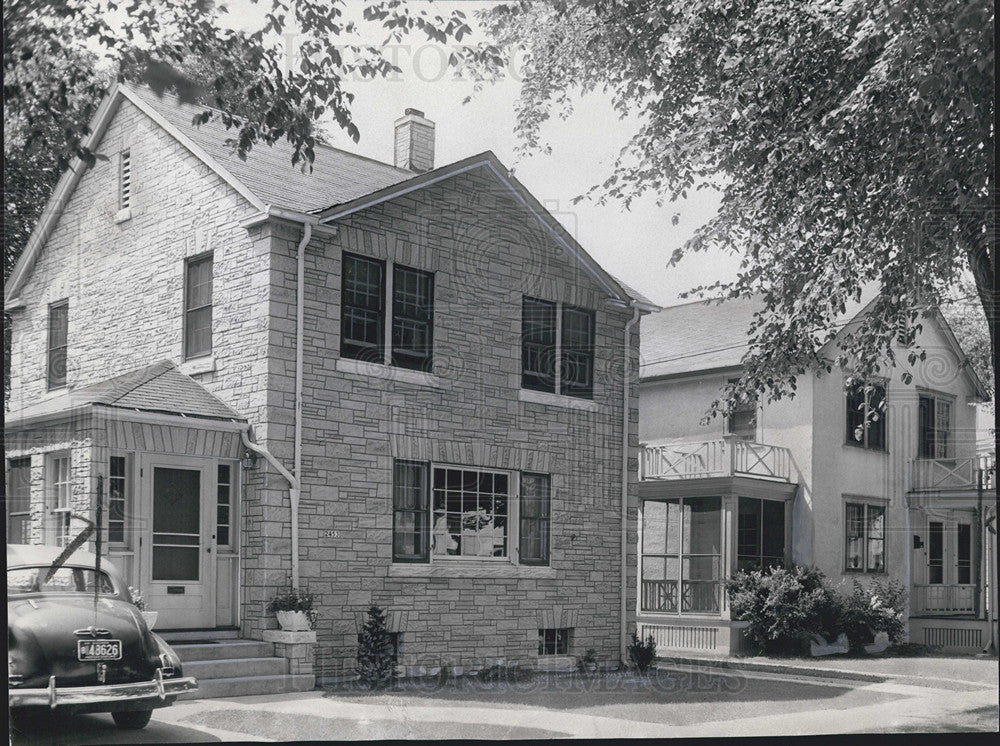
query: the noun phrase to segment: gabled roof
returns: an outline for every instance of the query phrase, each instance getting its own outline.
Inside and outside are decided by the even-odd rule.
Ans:
[[[598,265],[554,217],[511,175],[509,170],[489,151],[419,175],[375,160],[318,144],[312,173],[305,173],[291,164],[292,147],[286,142],[255,146],[243,162],[224,142],[236,134],[216,119],[198,127],[191,123],[195,115],[210,107],[181,103],[177,96],[156,94],[147,88],[116,83],[102,103],[90,125],[91,135],[82,143],[85,148],[95,150],[123,99],[129,100],[242,195],[252,205],[266,215],[272,206],[296,214],[299,221],[315,221],[313,214],[320,213],[320,222],[331,222],[344,215],[430,185],[473,168],[487,168],[508,191],[537,218],[559,244],[568,250],[613,297],[623,302],[631,298],[641,310],[649,312],[660,308],[634,291],[629,290]],[[5,301],[9,309],[19,307],[17,296],[87,166],[77,157],[60,179],[5,287]]]
[[[8,414],[6,418],[8,426],[16,426],[22,420],[29,420],[70,411],[88,405],[98,405],[111,408],[230,421],[245,421],[244,417],[217,398],[192,378],[180,372],[172,361],[164,361],[77,389],[72,390]]]

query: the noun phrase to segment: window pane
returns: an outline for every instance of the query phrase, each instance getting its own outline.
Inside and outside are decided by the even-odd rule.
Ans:
[[[957,582],[960,584],[971,584],[971,524],[957,524]]]
[[[555,392],[556,336],[556,304],[550,302],[524,297],[522,305],[522,388],[551,392]]]
[[[667,503],[659,501],[648,500],[643,502],[642,522],[643,554],[666,554],[667,520]]]
[[[7,511],[7,541],[11,543],[30,543],[30,522],[29,518],[30,504],[30,458],[13,459],[8,462]]]
[[[950,402],[942,400],[936,400],[935,405],[935,458],[949,458],[951,419],[951,406]]]
[[[929,522],[928,551],[928,583],[933,584],[941,584],[944,582],[943,573],[943,550],[944,538],[943,523],[939,522]]]
[[[848,389],[846,407],[847,414],[846,421],[846,438],[849,443],[864,444],[864,426],[865,418],[864,414],[865,400],[863,387],[855,386]]]
[[[762,500],[763,509],[762,522],[762,563],[765,567],[784,564],[785,546],[785,504],[779,501],[769,500]]]
[[[431,553],[437,556],[454,556],[503,557],[508,555],[507,542],[508,495],[506,475],[492,474],[492,492],[480,492],[479,471],[448,469],[444,482],[450,489],[434,489],[434,508],[431,532]],[[435,484],[441,479],[435,475]]]
[[[197,260],[188,262],[186,296],[186,306],[188,310],[204,307],[212,304],[212,275],[213,261],[211,255]]]
[[[68,318],[68,303],[61,303],[50,307],[49,312],[47,375],[47,381],[50,388],[66,385],[67,377]]]
[[[761,500],[741,497],[738,502],[738,526],[737,539],[738,569],[746,569],[759,565],[761,552],[761,536],[760,532],[761,514]]]
[[[868,533],[867,546],[867,570],[880,572],[885,569],[884,559],[884,531],[885,511],[883,507],[867,506],[867,529]]]
[[[868,441],[867,446],[872,449],[884,450],[887,418],[887,410],[885,404],[885,389],[883,385],[873,385],[869,391],[868,406]]]
[[[433,330],[433,274],[395,264],[393,271],[392,363],[397,366],[430,372],[432,368]]]
[[[594,327],[594,312],[582,309],[564,307],[562,313],[562,333],[561,389],[560,393],[583,398],[591,398],[593,393]]]
[[[684,511],[684,548],[685,554],[718,554],[720,550],[721,512],[721,499],[717,497],[702,497],[700,498],[685,498],[683,505]]]
[[[384,363],[384,297],[385,287],[383,262],[346,253],[343,256],[343,270],[341,294],[341,356],[379,363]]]
[[[186,316],[187,327],[185,333],[185,357],[192,357],[211,353],[212,347],[212,307],[209,306],[195,310],[189,311]]]
[[[863,545],[864,535],[864,506],[859,504],[846,504],[846,570],[862,571],[864,560],[863,555],[864,549]]]
[[[532,474],[522,474],[521,483],[519,555],[523,564],[547,564],[549,560],[550,483],[548,475]],[[480,487],[485,486],[482,477],[489,477],[489,487],[496,486],[492,475],[481,475]]]
[[[401,561],[427,561],[428,530],[427,517],[428,505],[427,482],[427,464],[419,462],[395,461],[394,468],[393,499],[394,510],[393,529],[393,559]]]
[[[919,454],[921,458],[933,458],[935,453],[934,421],[935,411],[933,398],[926,396],[919,396],[918,423]]]

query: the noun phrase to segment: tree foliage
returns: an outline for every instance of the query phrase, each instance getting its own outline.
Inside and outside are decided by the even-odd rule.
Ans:
[[[485,82],[502,74],[502,61],[520,46],[526,53],[516,131],[525,150],[544,148],[544,123],[552,116],[570,116],[574,91],[605,90],[620,115],[637,115],[640,123],[606,180],[591,191],[593,198],[625,202],[653,192],[662,205],[707,187],[721,192],[720,212],[670,257],[671,266],[690,253],[717,247],[742,257],[736,281],[704,284],[691,293],[729,297],[760,293],[765,307],[751,323],[744,375],[727,399],[751,392],[775,398],[794,392],[797,375],[845,366],[860,380],[899,362],[891,344],[900,328],[912,343],[927,309],[939,306],[963,269],[970,270],[994,340],[993,6],[986,0],[822,0],[807,4],[774,0],[525,0],[486,11],[480,18],[497,42],[469,50],[465,58]],[[837,352],[823,356],[819,350],[837,331],[836,322],[867,285],[880,291],[862,325],[843,334]],[[927,351],[907,345],[902,377]]]
[[[362,684],[372,690],[383,689],[389,686],[395,681],[396,671],[391,636],[386,627],[385,613],[380,607],[373,605],[368,608],[363,626],[359,636],[359,642],[357,652],[357,673]]]

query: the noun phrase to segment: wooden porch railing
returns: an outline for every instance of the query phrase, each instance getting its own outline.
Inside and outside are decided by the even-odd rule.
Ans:
[[[952,585],[937,584],[933,585],[913,585],[911,600],[911,614],[947,615],[960,614],[973,614],[975,610],[975,604],[976,586],[971,584],[961,585]]]
[[[995,488],[996,480],[995,457],[991,456],[975,456],[977,457],[954,459],[916,459],[911,462],[911,488],[913,492],[929,491],[968,490],[972,491],[977,489],[979,474],[982,473],[984,490],[991,490]]]
[[[687,580],[683,581],[671,580],[643,580],[641,584],[641,610],[657,612],[677,612],[679,600],[681,612],[719,613],[720,594],[722,585],[720,581],[711,580],[705,581]],[[678,587],[679,583],[681,587],[680,599],[678,599]]]
[[[713,440],[663,445],[643,445],[640,460],[640,478],[646,480],[692,479],[709,477],[742,475],[791,482],[791,455],[787,448],[736,439]]]

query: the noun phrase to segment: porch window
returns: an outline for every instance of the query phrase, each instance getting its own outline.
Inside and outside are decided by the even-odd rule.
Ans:
[[[928,525],[928,584],[944,584],[944,523],[932,521]]]
[[[432,371],[433,327],[433,304],[434,274],[398,265],[393,265],[392,365],[427,372]]]
[[[556,385],[556,319],[557,307],[555,303],[524,296],[522,303],[522,388],[539,391],[554,393]]]
[[[71,463],[70,456],[62,456],[52,457],[49,464],[49,478],[48,501],[50,519],[49,524],[51,532],[51,543],[61,547],[67,545],[71,539],[70,532],[70,527],[72,507],[72,490]]]
[[[538,656],[561,655],[568,655],[569,645],[570,628],[545,628],[538,630]]]
[[[521,478],[519,541],[519,560],[522,564],[535,565],[547,565],[549,561],[550,509],[550,481],[548,475],[524,473]]]
[[[63,300],[49,306],[48,331],[47,380],[49,390],[65,386],[67,381],[68,320],[69,304],[68,300]]]
[[[848,388],[846,396],[847,400],[846,440],[848,444],[872,450],[886,450],[886,399],[884,384],[873,384],[863,385],[859,384]]]
[[[956,554],[957,564],[957,580],[958,584],[966,585],[972,583],[971,548],[972,544],[971,539],[971,524],[959,523],[957,526],[957,550]]]
[[[756,436],[757,414],[757,399],[756,396],[736,402],[732,410],[726,418],[726,433],[751,440]],[[729,379],[728,383],[733,384],[738,383],[738,379]]]
[[[231,543],[232,505],[232,467],[228,464],[219,464],[217,468],[216,507],[216,544],[223,547],[229,547]]]
[[[885,507],[881,505],[848,502],[845,506],[846,544],[845,559],[845,572],[885,572]]]
[[[641,607],[643,611],[719,613],[721,525],[721,497],[694,497],[656,501],[644,501],[642,519]]]
[[[213,255],[210,254],[187,260],[186,267],[185,286],[184,351],[186,359],[209,355],[212,351],[212,295]]]
[[[23,544],[30,543],[30,498],[31,458],[9,459],[7,470],[7,531],[6,538],[8,543]]]
[[[123,455],[110,456],[109,466],[108,493],[108,523],[107,534],[109,543],[118,544],[127,544],[126,520],[129,498],[129,481],[127,473],[127,458]]]
[[[918,423],[918,433],[919,453],[921,458],[938,459],[945,459],[951,457],[951,400],[931,395],[920,395],[919,400]]]
[[[738,504],[737,570],[766,569],[776,566],[780,567],[784,565],[785,556],[785,504],[781,501],[740,497]]]

